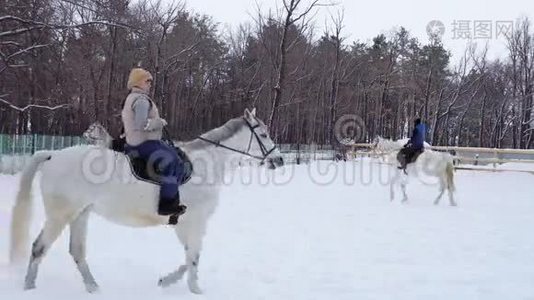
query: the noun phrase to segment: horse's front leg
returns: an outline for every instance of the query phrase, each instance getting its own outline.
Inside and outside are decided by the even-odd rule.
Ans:
[[[395,184],[399,181],[400,175],[397,170],[393,171],[395,172],[393,176],[390,181],[390,201],[393,202],[395,197]]]
[[[434,202],[434,205],[438,205],[443,195],[445,190],[445,186],[443,182],[440,182],[440,192]]]
[[[408,202],[408,196],[406,190],[406,182],[402,181],[404,182],[400,182],[402,183],[400,184],[403,195],[402,203],[404,203]]]
[[[449,186],[448,190],[448,194],[451,207],[452,206],[457,206],[457,205],[454,199],[454,195],[453,195],[454,193],[453,188],[452,190]]]
[[[186,263],[189,271],[188,275],[188,286],[191,292],[195,294],[202,294],[202,291],[198,285],[198,267],[200,256],[200,250],[201,246],[199,242],[198,244],[193,243],[187,247],[186,252]]]
[[[394,184],[392,181],[390,184],[390,201],[393,202],[394,200],[395,193],[394,190]]]
[[[158,285],[162,287],[167,287],[177,282],[182,279],[186,272],[188,272],[188,286],[191,292],[197,294],[201,294],[202,292],[198,285],[198,266],[200,257],[200,253],[202,245],[202,239],[205,232],[205,225],[201,224],[179,223],[176,229],[176,232],[178,237],[184,246],[186,258],[186,263],[173,272],[163,277],[159,280]]]

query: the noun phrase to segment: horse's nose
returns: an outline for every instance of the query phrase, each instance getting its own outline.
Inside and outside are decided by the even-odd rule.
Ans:
[[[277,156],[279,157],[275,157],[273,160],[273,163],[277,166],[282,166],[284,165],[284,161],[282,157],[281,156]]]
[[[269,158],[267,161],[268,166],[266,166],[270,169],[275,169],[284,165],[284,161],[282,157],[272,157],[274,158]],[[263,162],[260,164],[262,165],[265,163]]]

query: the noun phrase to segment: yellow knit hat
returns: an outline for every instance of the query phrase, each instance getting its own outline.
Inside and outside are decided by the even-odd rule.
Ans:
[[[129,75],[128,84],[127,82],[127,87],[129,90],[137,86],[144,81],[148,79],[152,79],[153,78],[151,74],[147,71],[141,68],[135,68],[133,69],[132,69]]]

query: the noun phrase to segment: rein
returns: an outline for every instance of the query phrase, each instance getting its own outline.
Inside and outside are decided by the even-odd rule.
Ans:
[[[223,144],[219,141],[215,141],[207,139],[203,137],[199,136],[198,139],[224,149],[250,157],[258,160],[262,162],[276,149],[276,146],[269,150],[265,146],[262,142],[259,136],[256,132],[255,129],[259,127],[259,124],[252,126],[249,121],[245,119],[246,122],[251,132],[251,135],[247,151],[240,150],[227,146]],[[249,153],[254,137],[259,145],[263,156],[257,156]]]

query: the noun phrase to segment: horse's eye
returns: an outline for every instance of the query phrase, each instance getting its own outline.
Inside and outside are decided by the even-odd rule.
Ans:
[[[261,136],[259,137],[263,138],[267,138],[269,136],[265,133],[263,133],[259,135]]]

